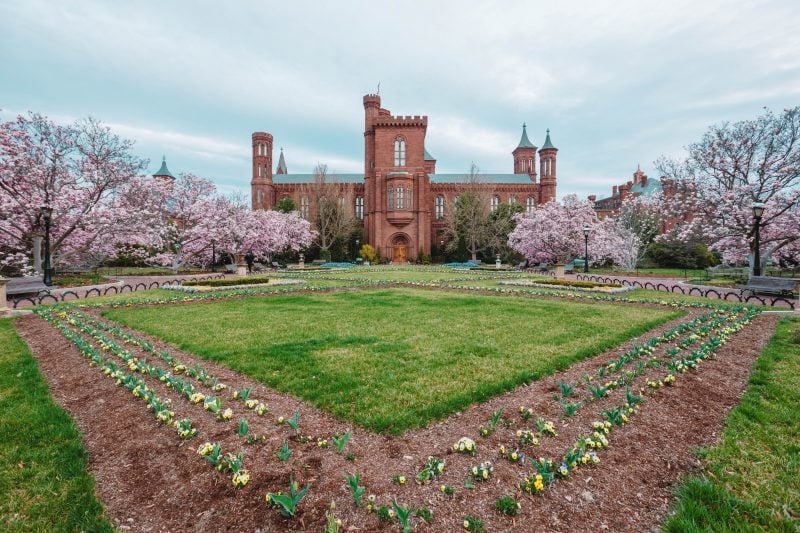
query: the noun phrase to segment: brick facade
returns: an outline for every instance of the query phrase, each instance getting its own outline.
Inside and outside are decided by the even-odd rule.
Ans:
[[[436,160],[427,153],[425,142],[428,116],[395,116],[381,106],[380,95],[368,94],[363,99],[365,118],[364,142],[365,146],[364,173],[337,175],[344,197],[363,224],[364,241],[379,249],[383,257],[391,258],[395,262],[404,262],[417,256],[419,252],[430,254],[445,225],[444,217],[454,207],[457,197],[465,189],[465,175],[436,174]],[[555,199],[556,193],[556,166],[557,150],[550,141],[549,130],[544,146],[539,150],[529,142],[524,124],[520,145],[513,152],[514,174],[481,174],[479,187],[497,202],[517,201],[527,208]],[[263,131],[252,134],[253,170],[251,185],[253,209],[270,209],[283,197],[290,197],[303,215],[308,216],[308,184],[313,181],[313,175],[288,173],[282,152],[278,173],[272,173],[272,135]],[[537,181],[537,152],[541,178]]]

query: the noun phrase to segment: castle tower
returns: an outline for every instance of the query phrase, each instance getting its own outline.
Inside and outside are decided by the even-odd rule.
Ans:
[[[419,252],[430,254],[430,212],[433,202],[429,196],[430,186],[427,170],[435,168],[435,160],[426,161],[424,148],[428,116],[394,116],[389,110],[380,108],[380,95],[368,94],[363,97],[365,113],[365,207],[364,226],[365,240],[380,250],[381,254],[396,263],[405,263]]]
[[[264,132],[256,132],[252,134],[252,158],[253,164],[252,168],[251,195],[252,209],[271,209],[274,205],[274,190],[272,178],[272,150],[273,138],[271,134]]]
[[[536,183],[536,157],[537,147],[531,143],[527,135],[525,122],[523,125],[523,129],[520,141],[517,147],[512,153],[514,160],[514,174],[528,174],[531,178],[532,182]]]
[[[555,199],[556,195],[556,186],[557,182],[556,173],[556,161],[558,149],[552,143],[550,137],[550,131],[548,128],[545,142],[539,151],[540,161],[540,177],[541,183],[539,205]]]

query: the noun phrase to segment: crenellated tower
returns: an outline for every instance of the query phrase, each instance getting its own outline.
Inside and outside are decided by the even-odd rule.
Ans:
[[[556,195],[556,186],[557,182],[556,173],[556,161],[558,149],[552,143],[550,137],[550,130],[547,129],[546,139],[542,147],[539,151],[540,161],[540,196],[539,205],[555,199]]]
[[[531,143],[527,135],[526,124],[523,122],[523,129],[521,138],[519,144],[512,153],[514,160],[514,174],[528,174],[531,178],[532,182],[536,183],[536,157],[537,147]]]
[[[252,134],[252,162],[253,160],[251,187],[251,200],[253,209],[269,209],[273,207],[275,203],[274,194],[274,189],[272,177],[272,156],[273,138],[271,134],[264,132],[256,132]]]

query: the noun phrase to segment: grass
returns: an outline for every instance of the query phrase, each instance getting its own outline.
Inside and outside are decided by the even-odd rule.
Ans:
[[[166,276],[176,275],[172,269],[163,267],[102,267],[98,269],[98,273],[113,276]],[[177,274],[201,274],[210,273],[210,269],[194,269],[192,268],[186,269],[181,268]],[[217,269],[217,273],[224,273],[226,269],[220,265]]]
[[[81,437],[69,415],[54,402],[33,358],[24,342],[17,335],[9,319],[2,319],[0,323],[0,433],[3,437],[0,449],[0,495],[0,528],[4,531],[113,531],[111,524],[104,518],[102,507],[95,496],[94,479],[87,472],[87,456],[81,442]]]
[[[362,269],[357,267],[354,267],[347,270],[337,271],[321,270],[318,274],[334,276],[335,278],[356,280],[363,279],[397,281],[435,281],[461,279],[475,277],[485,276],[488,272],[472,271],[467,270],[461,271],[454,270],[450,271],[443,270],[441,271],[427,271],[423,269],[426,267],[405,267],[401,268],[387,267],[386,270],[371,267],[371,270]],[[310,273],[308,279],[314,279],[316,273]]]
[[[729,415],[721,445],[700,452],[706,466],[706,475],[687,479],[679,490],[675,513],[666,521],[664,529],[669,532],[702,531],[797,531],[800,527],[800,390],[797,385],[800,374],[800,318],[786,318],[780,322],[774,336],[758,360],[750,377],[748,389],[740,404]]]
[[[705,269],[663,268],[640,268],[633,270],[623,270],[616,268],[590,268],[590,274],[601,275],[617,275],[634,276],[638,274],[644,274],[650,276],[679,277],[679,278],[692,277],[701,277],[705,276]]]
[[[680,314],[672,310],[550,300],[463,294],[416,289],[383,290],[283,296],[153,308],[116,309],[105,312],[109,318],[157,336],[195,354],[238,370],[276,389],[299,396],[337,416],[373,430],[397,435],[412,427],[421,426],[523,383],[553,372],[587,356],[597,354]]]

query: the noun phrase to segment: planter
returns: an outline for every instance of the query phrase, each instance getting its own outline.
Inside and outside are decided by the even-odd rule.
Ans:
[[[554,265],[554,272],[556,277],[559,278],[563,278],[565,275],[565,264],[563,263],[558,263]]]

